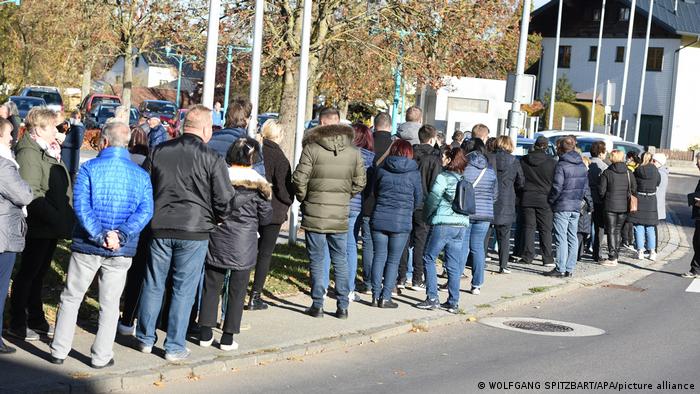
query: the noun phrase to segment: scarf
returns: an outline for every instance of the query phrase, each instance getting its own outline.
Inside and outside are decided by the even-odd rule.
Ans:
[[[31,137],[40,147],[43,150],[51,157],[52,157],[58,161],[62,160],[61,159],[61,147],[57,141],[50,142],[50,143],[46,141],[42,138],[35,135],[36,134],[31,134]]]

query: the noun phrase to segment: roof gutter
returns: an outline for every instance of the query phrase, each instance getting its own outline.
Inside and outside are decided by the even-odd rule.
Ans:
[[[674,51],[674,65],[673,69],[672,78],[671,102],[669,106],[667,120],[668,118],[668,124],[666,136],[665,141],[667,147],[670,147],[670,143],[672,132],[672,121],[675,105],[676,84],[677,84],[676,77],[677,79],[678,61],[678,55],[681,50],[694,45],[700,42],[700,35],[696,35],[696,40],[683,46],[682,46]]]

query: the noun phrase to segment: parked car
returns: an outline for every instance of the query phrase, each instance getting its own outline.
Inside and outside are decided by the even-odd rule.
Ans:
[[[514,152],[515,156],[524,156],[528,154],[532,149],[535,143],[535,139],[533,139],[518,137],[517,142],[516,148]],[[556,151],[554,145],[550,142],[549,146],[546,152],[548,156],[556,156]]]
[[[135,107],[131,105],[130,112],[129,124],[130,128],[132,128],[136,127],[140,118],[140,114],[139,110]]]
[[[23,122],[27,114],[31,108],[39,106],[46,106],[46,102],[41,98],[21,96],[10,96],[9,99],[12,102],[16,104],[18,109],[20,118],[21,118]]]
[[[87,117],[88,113],[95,108],[96,108],[101,104],[121,104],[121,100],[118,96],[99,93],[91,93],[86,96],[78,107],[83,117],[83,118]]]
[[[40,98],[45,101],[48,108],[61,114],[62,116],[64,109],[63,100],[57,87],[34,86],[30,86],[22,89],[19,96],[23,96]]]
[[[641,155],[645,150],[645,148],[641,145],[631,142],[623,141],[619,141],[621,142],[614,142],[613,145],[613,149],[620,150],[626,153],[632,151],[638,152],[636,153],[641,156]]]
[[[120,103],[103,103],[98,106],[93,108],[89,115],[84,119],[84,123],[87,129],[102,128],[108,119],[113,118],[115,115],[116,108],[120,106]],[[129,123],[129,127],[136,127],[139,119],[139,111],[133,105],[130,110]]]
[[[257,120],[257,128],[259,133],[262,128],[262,127],[267,120],[272,119],[276,120],[280,117],[278,113],[263,113],[258,115]]]
[[[551,143],[556,145],[556,141],[563,136],[572,135],[577,138],[577,146],[585,156],[589,154],[590,145],[595,141],[604,141],[606,145],[606,151],[609,152],[614,149],[614,143],[619,142],[624,142],[620,137],[616,136],[599,133],[582,131],[568,131],[550,130],[536,133],[535,132],[534,139],[541,135],[547,137]]]
[[[139,111],[144,115],[150,118],[153,117],[157,117],[161,119],[161,121],[166,122],[172,126],[176,123],[177,108],[174,102],[163,100],[144,100],[139,107]]]

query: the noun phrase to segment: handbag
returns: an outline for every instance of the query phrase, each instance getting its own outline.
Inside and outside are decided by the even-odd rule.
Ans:
[[[638,198],[631,193],[631,182],[630,178],[629,171],[627,171],[628,187],[628,210],[630,213],[634,213],[638,211]]]

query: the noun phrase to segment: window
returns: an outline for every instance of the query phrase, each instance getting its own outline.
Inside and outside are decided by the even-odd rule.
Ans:
[[[618,20],[621,21],[629,21],[630,17],[630,8],[626,7],[621,7],[619,10],[618,16]]]
[[[489,109],[489,101],[487,100],[465,98],[449,97],[448,100],[448,111],[472,112],[473,113],[488,113]]]
[[[570,68],[571,54],[572,47],[570,46],[560,46],[559,49],[558,67],[561,68]]]
[[[593,62],[597,61],[597,53],[598,47],[596,46],[590,46],[589,51],[589,58],[588,60]]]
[[[646,69],[648,71],[655,71],[659,72],[662,71],[663,61],[663,53],[664,49],[660,47],[650,47],[648,50],[648,55]]]
[[[593,21],[598,22],[601,20],[601,9],[594,9],[593,12],[592,17]]]
[[[615,62],[619,63],[624,62],[625,47],[621,46],[617,46],[619,47],[616,47],[616,53]]]

